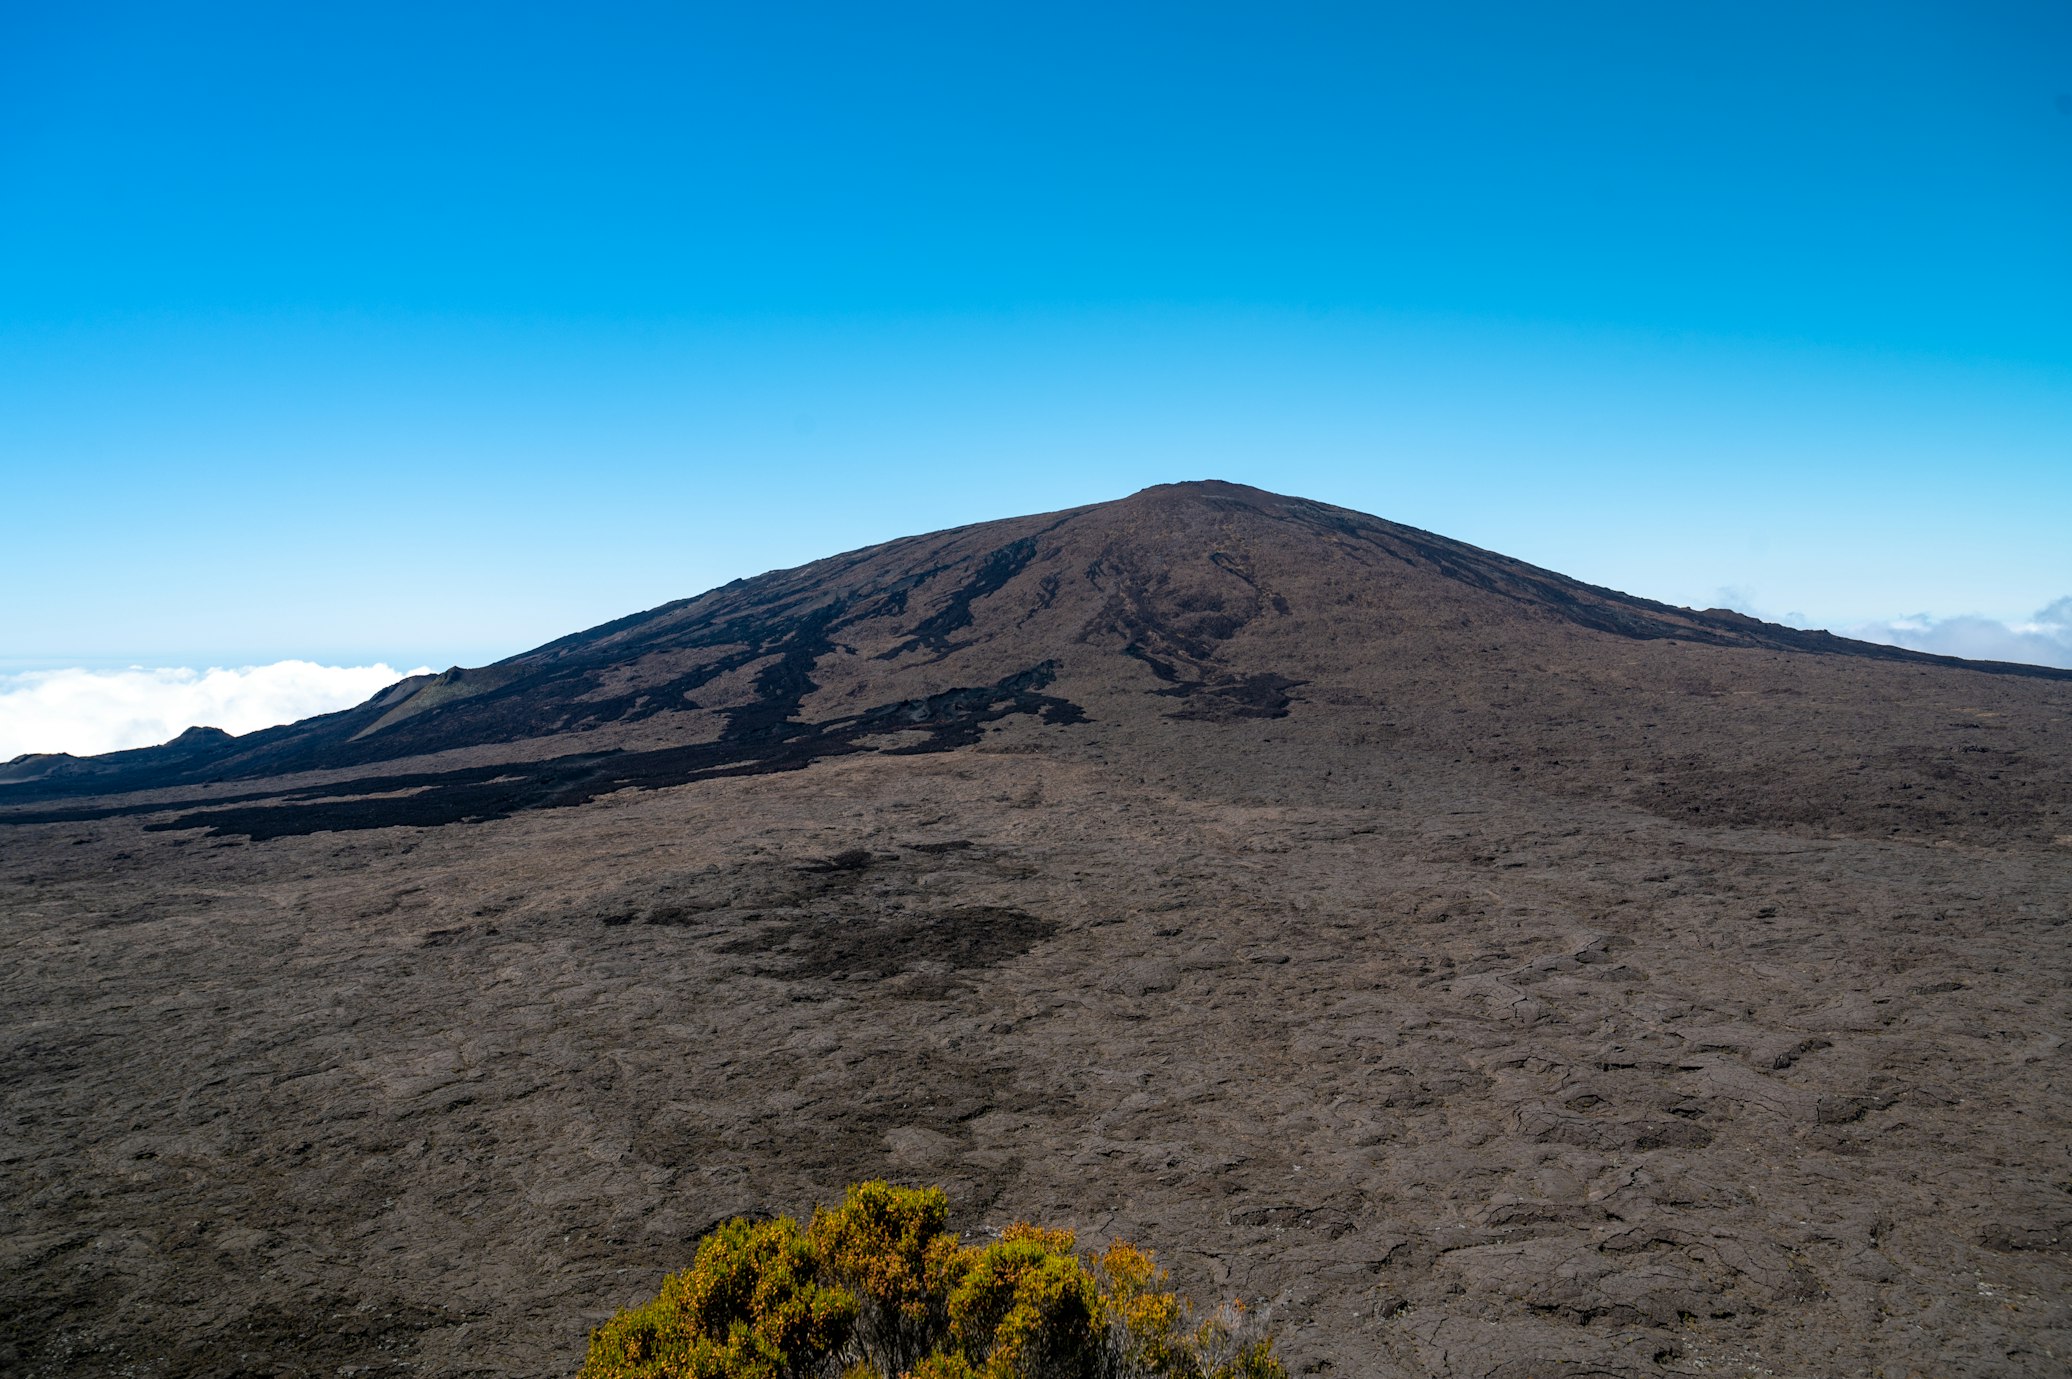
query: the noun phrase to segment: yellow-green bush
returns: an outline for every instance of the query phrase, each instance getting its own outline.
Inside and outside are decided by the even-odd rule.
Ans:
[[[1286,1379],[1268,1340],[1236,1304],[1204,1318],[1168,1287],[1166,1275],[1148,1252],[1118,1241],[1099,1255],[1077,1252],[1073,1233],[1017,1223],[984,1247],[962,1247],[946,1229],[947,1201],[940,1189],[908,1189],[872,1181],[850,1188],[841,1207],[817,1210],[807,1228],[790,1219],[727,1222],[702,1242],[690,1267],[666,1280],[658,1298],[619,1314],[593,1334],[580,1379],[1194,1379]]]
[[[964,1270],[948,1297],[949,1326],[945,1350],[973,1364],[983,1379],[1015,1379],[1019,1376],[1096,1375],[1105,1319],[1103,1303],[1092,1276],[1072,1252],[1073,1236],[1068,1232],[1048,1232],[1026,1226],[1010,1226],[997,1243],[967,1254]]]
[[[852,1349],[889,1374],[901,1374],[932,1351],[948,1322],[948,1298],[965,1264],[955,1236],[945,1231],[947,1200],[941,1189],[903,1189],[875,1180],[849,1188],[841,1208],[816,1210],[810,1232],[824,1275],[858,1301],[858,1320]]]
[[[858,1305],[852,1293],[819,1282],[819,1258],[811,1240],[788,1218],[764,1222],[730,1220],[703,1241],[690,1268],[668,1278],[656,1300],[617,1315],[593,1336],[583,1379],[779,1379],[820,1372],[851,1340]]]

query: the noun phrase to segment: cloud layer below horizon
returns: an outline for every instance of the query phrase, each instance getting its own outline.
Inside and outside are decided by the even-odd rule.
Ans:
[[[1962,615],[1939,619],[1923,614],[1837,630],[1851,637],[1937,654],[1980,660],[1999,661],[2072,668],[2072,595],[2058,599],[2024,621],[2004,622],[1979,615]]]
[[[387,665],[333,666],[293,659],[262,665],[202,670],[184,667],[107,670],[68,668],[0,675],[0,762],[30,752],[86,755],[160,744],[197,725],[213,726],[237,735],[353,706],[408,675],[431,673],[427,666],[402,671]],[[2006,622],[1975,614],[1938,618],[1924,614],[1836,629],[1847,636],[1941,655],[2072,668],[2072,595],[2056,600],[2026,620]]]
[[[427,667],[403,672],[387,665],[329,666],[303,660],[286,660],[270,664],[232,668],[132,668],[116,670],[69,668],[0,675],[0,761],[28,752],[88,755],[162,743],[193,726],[215,726],[235,735],[353,706],[407,675],[427,673]]]

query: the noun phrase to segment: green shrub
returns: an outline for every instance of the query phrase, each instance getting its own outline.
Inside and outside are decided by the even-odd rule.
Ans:
[[[858,1320],[852,1348],[859,1359],[890,1376],[904,1373],[932,1351],[948,1325],[948,1300],[966,1265],[956,1237],[944,1229],[948,1213],[946,1195],[939,1189],[904,1189],[875,1180],[849,1188],[841,1208],[815,1210],[810,1235],[819,1253],[823,1274],[858,1300]]]
[[[1017,1223],[984,1248],[962,1247],[946,1229],[947,1201],[940,1189],[909,1189],[871,1181],[849,1189],[841,1207],[817,1210],[807,1229],[790,1219],[727,1222],[702,1241],[690,1267],[666,1280],[656,1299],[619,1314],[593,1334],[580,1379],[1202,1379],[1286,1379],[1263,1329],[1236,1304],[1201,1319],[1148,1252],[1118,1241],[1098,1256],[1076,1251],[1074,1234]]]
[[[1010,1226],[997,1243],[971,1254],[948,1299],[948,1352],[971,1364],[983,1379],[1016,1379],[1020,1376],[1097,1376],[1106,1317],[1103,1300],[1091,1275],[1072,1251],[1072,1234],[1047,1232],[1029,1226]]]
[[[729,1221],[702,1242],[691,1267],[665,1280],[659,1296],[647,1305],[620,1313],[594,1335],[582,1374],[587,1379],[641,1379],[661,1375],[674,1379],[779,1379],[822,1372],[851,1339],[857,1312],[856,1299],[846,1291],[819,1282],[819,1260],[811,1242],[788,1217],[769,1222]]]

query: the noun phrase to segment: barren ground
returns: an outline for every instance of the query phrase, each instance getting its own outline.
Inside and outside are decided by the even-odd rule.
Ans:
[[[112,821],[14,829],[0,886],[5,917],[6,1370],[27,1375],[569,1374],[591,1324],[651,1291],[715,1219],[744,1211],[804,1211],[865,1175],[944,1183],[971,1228],[1028,1216],[1151,1244],[1201,1296],[1240,1295],[1273,1307],[1295,1365],[1346,1374],[2063,1374],[2072,1343],[2065,1230],[2072,1206],[2063,1056],[2072,848],[2023,852],[1683,824],[1470,779],[1449,789],[1411,779],[1366,808],[1246,804],[1134,783],[1098,764],[985,750],[827,762],[805,772],[686,786],[476,825],[236,842]]]

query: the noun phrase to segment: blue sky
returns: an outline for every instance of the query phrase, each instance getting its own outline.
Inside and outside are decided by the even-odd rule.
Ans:
[[[1651,597],[1843,627],[1920,615],[2021,621],[2072,588],[2072,6],[1967,2],[1938,5],[687,5],[5,6],[0,33],[0,672],[111,665],[478,663],[728,579],[920,529],[1112,498],[1157,481],[1222,476],[1369,510]]]

